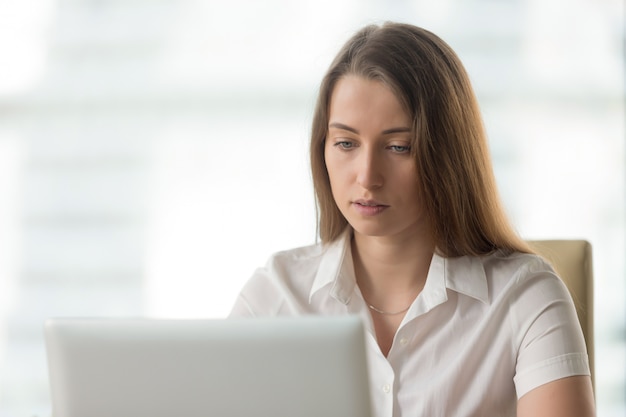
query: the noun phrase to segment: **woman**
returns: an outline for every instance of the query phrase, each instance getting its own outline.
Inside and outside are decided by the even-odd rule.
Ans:
[[[320,244],[275,254],[265,268],[258,270],[242,291],[233,310],[232,316],[326,315],[361,314],[368,329],[368,355],[374,416],[594,416],[594,403],[584,342],[570,294],[548,264],[533,253],[510,227],[499,202],[479,110],[465,70],[451,48],[434,34],[410,25],[391,23],[363,28],[341,50],[322,81],[312,129],[311,162],[319,216]]]

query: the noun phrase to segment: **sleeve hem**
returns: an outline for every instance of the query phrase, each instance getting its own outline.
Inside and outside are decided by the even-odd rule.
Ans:
[[[570,353],[546,360],[529,369],[523,371],[515,375],[514,380],[518,399],[531,390],[539,386],[562,378],[579,375],[590,375],[590,371],[587,353]]]

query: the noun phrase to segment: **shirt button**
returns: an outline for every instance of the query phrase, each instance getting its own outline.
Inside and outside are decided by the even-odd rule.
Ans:
[[[386,384],[382,386],[382,391],[387,394],[390,393],[391,389],[391,386],[388,384]]]
[[[406,346],[408,343],[409,342],[408,339],[403,337],[403,338],[400,339],[400,342],[401,346]]]

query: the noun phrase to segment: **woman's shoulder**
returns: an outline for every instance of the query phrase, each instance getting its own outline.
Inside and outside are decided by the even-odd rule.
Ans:
[[[483,258],[483,264],[486,270],[490,272],[495,277],[513,277],[521,279],[527,276],[540,274],[555,275],[555,271],[552,265],[546,260],[537,254],[516,252],[510,253],[506,253],[499,251]]]
[[[270,255],[265,264],[254,272],[248,283],[263,285],[271,283],[275,286],[303,287],[313,280],[316,274],[323,257],[327,250],[325,246],[319,243],[303,246],[276,252]]]
[[[463,291],[477,292],[492,300],[501,300],[508,297],[517,298],[521,290],[529,284],[535,288],[545,286],[560,286],[560,280],[551,265],[538,255],[517,252],[509,253],[498,251],[487,255],[479,256],[467,256],[456,258],[450,258],[446,260],[446,280],[451,288]]]
[[[318,242],[313,244],[291,248],[275,252],[268,257],[270,261],[294,262],[305,261],[318,258],[325,252],[325,246]]]
[[[265,264],[259,271],[288,272],[293,271],[297,271],[301,273],[305,270],[316,267],[320,262],[327,248],[319,242],[311,245],[302,246],[276,252],[270,255]]]
[[[495,292],[502,296],[508,296],[518,301],[530,298],[542,299],[548,302],[552,299],[562,298],[569,299],[570,295],[566,285],[552,265],[540,255],[518,252],[509,254],[494,254],[485,259],[483,263],[489,285]]]
[[[277,252],[271,255],[264,266],[257,269],[248,280],[240,292],[235,306],[232,315],[292,315],[298,312],[306,311],[314,281],[327,248],[321,244],[315,244]]]

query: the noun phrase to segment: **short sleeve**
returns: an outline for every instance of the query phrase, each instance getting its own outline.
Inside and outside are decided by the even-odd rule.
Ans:
[[[282,305],[284,304],[283,289],[280,281],[273,279],[270,272],[265,268],[259,268],[246,283],[239,294],[228,317],[243,317],[274,316],[278,315]]]
[[[514,341],[517,352],[516,374],[514,380],[518,398],[540,385],[562,378],[577,375],[590,375],[588,359],[584,338],[576,313],[575,307],[568,289],[562,281],[545,262],[538,258],[529,264],[527,269],[519,275],[516,289],[517,293],[511,303],[511,309],[514,331],[517,336]]]

